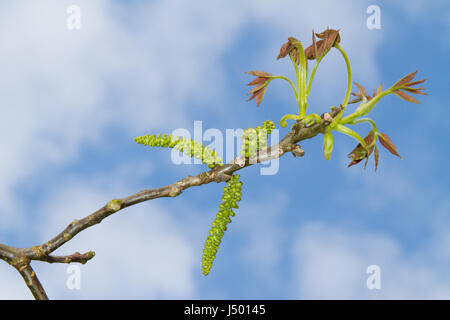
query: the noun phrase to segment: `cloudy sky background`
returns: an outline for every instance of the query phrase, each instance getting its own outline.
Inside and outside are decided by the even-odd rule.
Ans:
[[[297,110],[289,87],[283,82],[272,82],[260,108],[247,101],[248,69],[293,76],[288,60],[275,61],[280,46],[291,35],[310,45],[312,29],[320,31],[328,27],[341,29],[342,45],[351,59],[354,80],[373,90],[381,81],[387,87],[405,75],[419,68],[418,79],[427,78],[428,96],[420,97],[423,105],[414,105],[389,95],[371,112],[380,130],[389,134],[403,157],[402,161],[381,150],[379,170],[375,173],[371,162],[365,171],[360,165],[347,169],[347,154],[356,144],[346,136],[336,135],[333,156],[327,163],[321,153],[321,137],[301,144],[307,155],[303,158],[282,157],[277,175],[261,176],[257,166],[240,172],[244,182],[242,202],[229,228],[209,277],[201,275],[200,262],[204,240],[217,209],[223,185],[214,184],[187,190],[176,199],[160,199],[129,208],[86,230],[56,252],[62,254],[92,250],[98,255],[81,268],[81,290],[67,289],[67,265],[32,264],[51,299],[157,299],[178,298],[209,299],[289,299],[340,298],[345,299],[450,298],[450,197],[448,179],[449,133],[448,83],[450,34],[450,5],[445,1],[313,1],[63,1],[49,1],[2,1],[0,8],[0,93],[1,109],[0,144],[2,151],[0,171],[0,243],[21,247],[42,243],[58,233],[71,221],[85,216],[112,199],[171,183],[187,175],[202,172],[204,165],[176,166],[170,162],[170,151],[149,149],[135,144],[132,137],[149,133],[170,132],[179,127],[192,131],[194,120],[203,120],[203,130],[253,127],[268,119],[277,122],[285,114]],[[340,103],[345,93],[346,73],[342,58],[333,50],[318,70],[309,101],[309,111],[321,113]],[[28,299],[32,297],[20,276],[7,263],[0,263],[0,299]],[[381,30],[366,29],[366,8],[374,3],[381,8]],[[67,30],[67,7],[73,3],[81,7],[81,30]],[[367,266],[378,265],[381,269],[381,290],[367,290]],[[358,131],[363,135],[369,129],[362,124]]]

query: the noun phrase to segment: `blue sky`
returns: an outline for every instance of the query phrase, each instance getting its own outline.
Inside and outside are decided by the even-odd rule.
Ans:
[[[392,96],[384,98],[371,113],[380,130],[391,137],[403,157],[402,161],[381,149],[379,170],[375,173],[371,162],[365,171],[360,165],[347,169],[347,154],[356,143],[345,136],[335,135],[334,153],[328,162],[323,159],[321,137],[301,143],[307,154],[302,158],[282,157],[278,174],[261,177],[258,166],[240,172],[244,184],[241,205],[225,236],[210,276],[201,275],[200,260],[204,241],[219,204],[223,185],[215,184],[189,189],[176,199],[158,199],[126,209],[82,233],[56,252],[62,254],[92,250],[98,255],[81,268],[81,290],[67,289],[67,265],[32,264],[52,299],[162,299],[175,298],[212,299],[290,299],[339,298],[343,299],[450,298],[450,207],[448,158],[449,114],[445,101],[450,99],[447,74],[449,70],[450,6],[446,1],[310,1],[95,1],[3,1],[0,10],[0,94],[2,106],[0,186],[0,243],[28,247],[48,240],[74,219],[86,216],[113,198],[126,196],[142,189],[159,187],[204,170],[204,165],[176,166],[170,160],[170,151],[150,149],[134,144],[133,137],[148,133],[171,132],[178,127],[193,130],[194,120],[202,120],[204,129],[248,128],[269,119],[277,123],[284,114],[297,110],[288,85],[273,81],[260,107],[246,100],[250,77],[243,72],[260,69],[274,74],[294,75],[288,60],[275,60],[281,45],[292,35],[309,46],[312,29],[341,28],[342,45],[350,58],[354,80],[371,90],[381,82],[386,87],[418,68],[418,79],[426,78],[427,96],[419,97],[423,104],[417,106]],[[346,79],[345,64],[334,50],[320,66],[309,99],[309,112],[323,113],[343,101]],[[0,299],[32,298],[19,275],[7,263],[0,263]],[[73,3],[81,8],[81,30],[68,31],[66,8]],[[366,7],[375,4],[381,8],[381,30],[368,30]],[[381,290],[367,290],[367,266],[378,265],[381,270]],[[363,125],[356,130],[364,135],[369,129]]]

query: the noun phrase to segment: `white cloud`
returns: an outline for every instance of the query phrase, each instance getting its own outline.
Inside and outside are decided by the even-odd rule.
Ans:
[[[299,230],[299,235],[293,247],[294,263],[293,273],[295,278],[295,289],[298,297],[309,299],[445,299],[450,297],[450,287],[444,264],[434,265],[430,260],[429,249],[420,254],[408,254],[395,240],[388,236],[368,232],[337,228],[319,223],[311,223]],[[378,265],[381,269],[381,290],[369,290],[366,286],[367,277],[366,270],[369,265]],[[429,242],[426,247],[433,248],[439,243]]]

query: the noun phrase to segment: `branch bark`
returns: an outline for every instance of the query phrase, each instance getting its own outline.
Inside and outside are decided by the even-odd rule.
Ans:
[[[104,219],[120,210],[148,200],[164,197],[175,197],[181,194],[184,190],[194,186],[199,186],[211,183],[227,181],[233,173],[246,167],[262,162],[278,158],[291,151],[296,156],[302,156],[305,152],[299,152],[298,142],[315,137],[318,133],[323,133],[325,129],[343,108],[333,108],[332,112],[321,115],[322,122],[307,126],[301,121],[296,122],[289,133],[277,144],[260,153],[254,158],[246,159],[241,156],[237,157],[234,161],[201,173],[195,176],[189,176],[172,184],[162,187],[144,190],[124,198],[111,200],[106,205],[82,219],[73,221],[60,233],[45,243],[25,248],[14,248],[0,243],[0,258],[15,268],[20,273],[35,299],[43,300],[48,298],[43,287],[30,264],[32,260],[53,263],[71,263],[76,262],[84,264],[94,257],[95,253],[91,251],[84,254],[76,253],[66,256],[54,256],[50,254],[72,239],[80,232],[94,225],[98,224]]]

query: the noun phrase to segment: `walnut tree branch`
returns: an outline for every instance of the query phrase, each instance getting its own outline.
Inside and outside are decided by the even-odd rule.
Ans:
[[[85,263],[94,257],[95,253],[91,251],[84,254],[76,253],[66,256],[54,256],[50,254],[60,247],[82,231],[94,225],[99,224],[102,220],[120,210],[145,201],[163,197],[175,197],[181,194],[185,189],[195,186],[199,186],[213,182],[220,182],[227,181],[234,172],[254,164],[278,158],[291,151],[295,156],[302,156],[305,152],[296,144],[301,141],[312,138],[323,132],[343,108],[335,108],[329,113],[323,114],[320,122],[307,127],[302,121],[297,121],[293,126],[290,132],[277,144],[260,153],[255,158],[247,159],[240,156],[233,161],[222,166],[218,166],[208,171],[203,172],[195,176],[188,176],[178,182],[159,188],[143,190],[133,195],[120,199],[113,199],[100,209],[81,219],[72,221],[63,231],[45,243],[27,248],[14,248],[0,243],[0,258],[18,270],[32,293],[35,299],[47,299],[46,293],[29,263],[34,260],[52,263],[70,263],[74,262]]]

